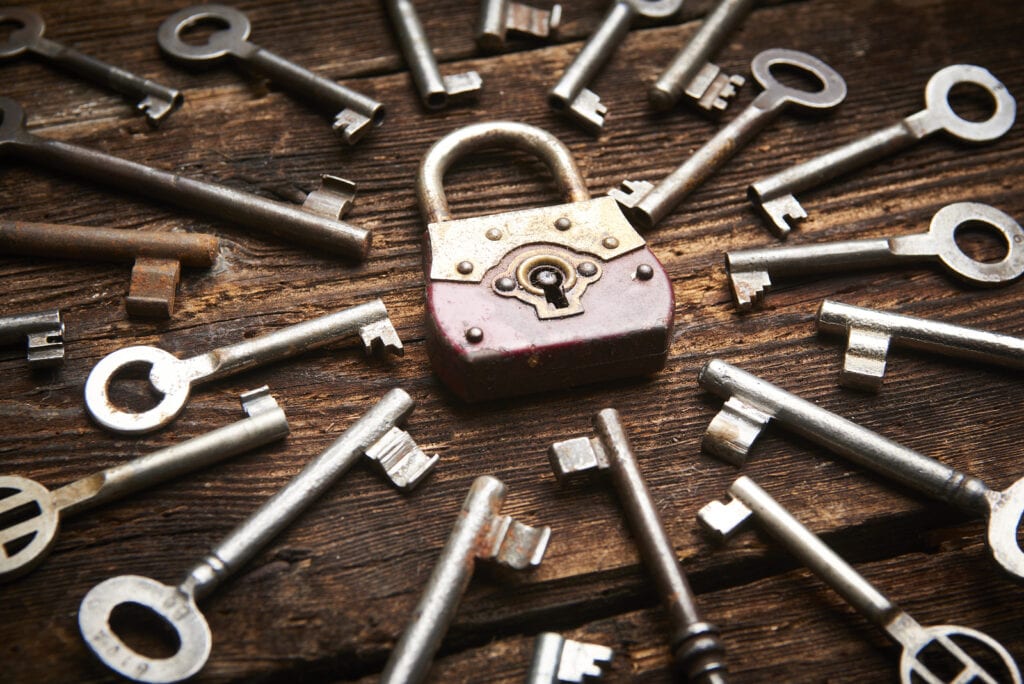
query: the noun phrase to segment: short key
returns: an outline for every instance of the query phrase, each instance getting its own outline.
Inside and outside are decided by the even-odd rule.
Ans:
[[[51,491],[33,480],[17,476],[0,476],[0,491],[13,492],[0,500],[0,519],[18,510],[35,512],[15,525],[0,527],[0,581],[10,580],[29,572],[41,562],[52,547],[61,520],[68,516],[111,501],[285,437],[290,432],[286,417],[267,387],[243,393],[241,402],[248,418],[120,465],[111,467]]]
[[[966,283],[981,287],[989,287],[1009,284],[1024,274],[1024,231],[1018,223],[1005,213],[988,205],[978,203],[962,202],[948,205],[934,215],[928,232],[898,237],[841,241],[789,247],[744,250],[726,253],[725,260],[735,304],[740,310],[747,310],[763,304],[765,292],[771,289],[779,278],[883,267],[895,267],[924,262],[939,262],[954,276]],[[985,224],[1000,234],[1007,246],[1007,252],[1003,259],[995,262],[978,261],[964,253],[956,242],[955,235],[959,226],[973,222]]]
[[[192,676],[202,668],[209,656],[212,645],[211,630],[195,602],[210,594],[218,585],[252,558],[341,477],[364,455],[380,468],[392,484],[404,492],[410,491],[428,475],[439,458],[426,456],[405,432],[396,426],[413,411],[414,402],[404,390],[394,388],[352,425],[325,451],[306,465],[301,472],[230,533],[174,587],[138,575],[122,575],[105,580],[91,589],[80,603],[78,622],[83,639],[101,661],[122,676],[141,682],[178,682]],[[153,658],[137,652],[120,638],[109,622],[116,607],[129,603],[139,604],[156,614],[177,633],[179,646],[176,653],[167,658]]]
[[[988,362],[1019,369],[1024,368],[1024,339],[931,320],[849,305],[825,299],[819,309],[817,317],[818,332],[847,335],[847,347],[839,383],[844,386],[873,391],[880,389],[886,366],[887,353],[891,343],[953,356]]]
[[[0,345],[14,344],[24,341],[26,345],[26,359],[32,368],[43,368],[61,365],[64,360],[64,324],[59,310],[51,310],[0,317]]]
[[[743,465],[754,441],[771,419],[807,439],[845,457],[853,462],[934,498],[951,504],[971,514],[988,518],[988,543],[994,559],[1006,571],[1017,578],[1024,579],[1024,552],[1018,544],[1017,530],[1024,512],[1024,476],[1002,491],[993,490],[981,481],[934,459],[911,450],[721,360],[715,359],[708,362],[699,373],[698,382],[704,389],[728,400],[709,426],[702,441],[702,449],[735,465]]]
[[[534,656],[523,684],[578,684],[602,677],[604,666],[610,663],[614,655],[611,649],[601,645],[567,639],[558,633],[544,632],[538,635],[535,641]]]
[[[99,361],[89,374],[85,384],[86,408],[94,420],[106,429],[125,434],[139,434],[153,431],[170,423],[183,410],[193,386],[312,350],[352,335],[358,335],[368,354],[380,348],[400,355],[404,350],[382,301],[377,299],[370,302],[280,329],[276,331],[183,360],[159,348],[148,346],[130,346],[114,351]],[[126,411],[117,407],[109,398],[110,384],[128,368],[149,365],[148,378],[153,390],[162,397],[156,406],[141,412]]]
[[[7,41],[0,43],[0,59],[13,57],[28,51],[132,98],[138,99],[137,109],[144,114],[151,125],[158,125],[183,102],[183,95],[177,90],[135,75],[127,71],[100,61],[44,37],[45,24],[40,14],[32,9],[20,7],[0,7],[0,24],[14,23],[20,26],[9,34]]]
[[[981,143],[998,139],[1011,128],[1015,120],[1016,102],[1004,85],[985,69],[974,65],[959,64],[944,68],[934,74],[927,84],[925,92],[926,109],[904,119],[898,123],[756,182],[748,187],[748,197],[767,221],[770,232],[784,239],[792,229],[788,221],[806,218],[807,214],[794,195],[906,148],[938,131],[942,131],[964,142]],[[995,108],[990,118],[984,121],[973,121],[959,117],[949,103],[950,91],[959,85],[966,83],[976,85],[988,93],[994,102]]]
[[[477,45],[484,50],[495,51],[504,47],[506,34],[510,32],[541,38],[555,38],[561,21],[562,11],[561,5],[555,4],[547,11],[513,0],[481,0],[481,15],[476,37]]]
[[[656,185],[646,181],[624,180],[619,188],[610,192],[634,224],[642,228],[651,228],[672,211],[680,202],[701,185],[720,167],[770,122],[791,105],[816,110],[830,109],[840,104],[845,98],[847,91],[845,82],[837,72],[816,57],[803,52],[777,48],[762,51],[751,61],[751,70],[755,79],[764,89],[738,116],[725,126],[709,141],[695,152],[678,168]],[[816,91],[806,91],[783,84],[772,75],[771,67],[787,66],[810,75],[822,85]]]
[[[721,539],[727,539],[737,532],[747,520],[754,518],[817,576],[830,586],[849,603],[902,647],[899,669],[901,683],[906,684],[925,682],[929,684],[980,682],[999,684],[1009,681],[1020,684],[1021,678],[1018,666],[1006,648],[989,636],[976,630],[955,625],[923,626],[878,591],[861,575],[750,478],[741,476],[728,488],[732,499],[727,505],[714,500],[699,510],[698,519],[707,531]],[[970,642],[997,656],[1001,669],[994,674],[972,656],[953,639]],[[940,648],[948,656],[949,664],[956,663],[956,670],[945,677],[928,666]]]
[[[384,104],[351,89],[319,76],[248,41],[251,26],[246,14],[232,7],[218,4],[205,4],[182,9],[169,16],[158,29],[158,42],[161,49],[169,56],[180,61],[202,63],[218,60],[230,55],[253,71],[292,91],[298,95],[330,109],[334,117],[332,127],[349,144],[355,144],[374,127],[382,124],[385,116]],[[209,23],[224,27],[213,32],[206,44],[197,45],[184,41],[181,36],[189,28],[204,23]]]
[[[623,41],[634,20],[641,18],[652,21],[666,20],[675,16],[680,10],[684,0],[614,0],[610,9],[556,85],[548,92],[548,103],[554,109],[567,115],[593,135],[597,135],[603,128],[607,107],[601,103],[598,95],[586,87],[610,58],[619,44]]]

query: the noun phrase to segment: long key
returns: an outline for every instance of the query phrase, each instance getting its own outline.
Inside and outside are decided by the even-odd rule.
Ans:
[[[580,684],[603,676],[604,666],[611,662],[614,654],[610,648],[601,645],[567,639],[558,633],[544,632],[538,635],[535,641],[534,654],[524,684]]]
[[[550,527],[532,528],[507,515],[499,515],[506,495],[506,486],[494,477],[482,476],[475,479],[456,519],[454,527],[429,579],[411,620],[391,653],[380,679],[381,684],[412,684],[422,681],[428,673],[433,657],[457,611],[458,605],[470,581],[477,560],[489,560],[517,570],[531,569],[541,564],[550,536]]]
[[[382,124],[385,117],[385,109],[383,104],[365,95],[315,74],[248,41],[251,25],[247,16],[233,7],[216,4],[208,4],[186,8],[172,14],[159,27],[157,37],[159,46],[167,55],[176,60],[202,64],[231,56],[254,72],[329,110],[333,117],[332,127],[349,145],[354,144],[373,128]],[[200,24],[212,24],[219,27],[210,36],[206,44],[193,44],[182,39],[181,34]]]
[[[651,574],[668,610],[672,634],[670,643],[675,661],[690,683],[721,684],[725,682],[724,646],[718,638],[718,628],[702,619],[695,597],[683,572],[650,493],[645,483],[617,412],[613,409],[603,409],[594,416],[593,422],[597,437],[581,437],[554,443],[549,450],[549,460],[557,478],[563,483],[580,473],[595,470],[607,471],[610,475],[646,566]]]
[[[727,539],[739,531],[745,522],[753,518],[815,574],[869,620],[887,633],[890,638],[902,647],[899,668],[901,683],[926,682],[930,684],[980,682],[991,684],[1009,681],[1020,684],[1021,676],[1017,665],[1010,653],[997,641],[980,631],[955,625],[923,626],[877,590],[860,574],[752,480],[745,476],[737,479],[728,490],[732,498],[728,505],[714,500],[699,510],[698,519],[706,530],[720,540]],[[961,645],[966,641],[997,656],[1003,668],[993,672],[969,654]],[[944,672],[933,667],[941,662]],[[948,658],[937,657],[940,649]],[[948,667],[956,662],[955,670]]]
[[[403,389],[392,389],[320,455],[308,463],[301,472],[230,533],[174,587],[149,578],[135,575],[122,575],[105,580],[91,589],[81,602],[78,617],[80,631],[88,646],[105,665],[121,675],[136,681],[160,683],[181,681],[197,673],[208,659],[212,645],[211,629],[196,604],[229,576],[252,558],[365,455],[382,470],[392,484],[404,492],[411,491],[437,463],[438,456],[427,457],[404,431],[396,426],[412,412],[415,403]],[[117,634],[109,620],[116,607],[129,603],[141,605],[156,614],[177,633],[179,647],[175,654],[166,658],[153,658],[137,652]]]
[[[763,90],[750,105],[668,176],[656,185],[646,181],[623,180],[620,187],[609,192],[619,203],[632,221],[643,228],[653,227],[769,123],[791,105],[816,110],[830,109],[840,104],[845,98],[847,91],[845,82],[837,72],[816,57],[803,52],[785,49],[769,49],[758,54],[751,62],[752,74]],[[812,91],[806,91],[783,84],[772,75],[771,68],[778,65],[787,66],[817,79],[822,88]]]
[[[881,267],[893,267],[922,262],[939,262],[954,276],[966,283],[981,287],[988,287],[1009,284],[1024,274],[1024,232],[1013,218],[993,207],[978,203],[963,202],[947,205],[934,215],[928,232],[898,237],[854,240],[789,247],[745,250],[727,253],[725,259],[735,304],[741,311],[763,305],[765,292],[773,288],[777,279],[782,278]],[[954,238],[958,227],[971,222],[985,224],[1001,235],[1007,247],[1006,255],[997,262],[977,261],[962,251]]]
[[[290,432],[286,416],[266,387],[241,394],[241,404],[248,417],[232,424],[134,460],[101,471],[51,491],[37,481],[17,476],[0,476],[0,492],[7,492],[5,498],[0,498],[0,518],[17,517],[18,523],[0,528],[0,581],[14,579],[32,570],[43,560],[53,545],[61,520],[66,517],[125,496],[285,437]]]
[[[15,100],[0,96],[0,155],[12,155],[63,173],[71,173],[180,206],[189,210],[196,210],[222,218],[242,226],[258,230],[321,250],[363,259],[370,249],[371,232],[339,220],[351,207],[356,186],[347,180],[324,175],[320,189],[309,194],[301,208],[216,184],[190,179],[80,146],[36,136],[25,129],[25,112]]]
[[[497,51],[504,47],[507,33],[520,34],[542,39],[555,38],[560,25],[562,14],[562,6],[556,3],[547,11],[513,0],[481,0],[481,15],[476,37],[477,44],[482,50]]]
[[[703,388],[727,400],[719,414],[713,419],[704,436],[702,446],[708,452],[736,465],[743,465],[755,439],[772,418],[794,432],[849,459],[855,463],[971,514],[988,518],[988,543],[993,557],[1004,570],[1024,580],[1024,553],[1018,544],[1017,529],[1024,514],[1024,476],[1002,491],[993,490],[980,480],[894,442],[721,360],[708,361],[699,374],[698,381]]]
[[[383,0],[390,18],[415,85],[425,106],[432,110],[439,110],[453,104],[476,98],[483,85],[480,75],[475,71],[442,76],[428,39],[411,0]]]
[[[931,320],[854,306],[825,299],[819,309],[816,321],[819,333],[843,334],[847,337],[845,358],[839,381],[841,385],[876,392],[881,386],[886,367],[887,351],[892,344],[975,360],[989,362],[1013,368],[1024,368],[1024,339]]]
[[[0,42],[0,59],[13,57],[30,51],[58,65],[138,101],[136,108],[146,116],[149,123],[155,127],[183,103],[183,95],[177,90],[138,76],[120,68],[107,64],[71,48],[43,37],[46,25],[39,12],[23,7],[0,7],[0,25],[11,23],[19,27],[10,32],[6,41]]]
[[[807,213],[793,195],[819,185],[884,157],[901,151],[936,132],[942,131],[964,142],[982,143],[998,139],[1011,128],[1015,120],[1016,102],[1004,85],[985,69],[974,65],[958,64],[941,69],[932,76],[925,89],[926,108],[895,124],[756,182],[748,187],[749,199],[767,221],[770,231],[780,238],[785,238],[791,230],[790,222],[806,218]],[[962,84],[972,84],[989,93],[995,105],[992,115],[986,121],[973,121],[959,117],[949,102],[950,91]]]
[[[271,333],[185,359],[180,359],[161,349],[149,346],[130,346],[114,351],[99,361],[89,374],[85,386],[86,407],[92,418],[104,428],[124,434],[139,434],[153,431],[170,423],[183,409],[193,386],[296,355],[328,344],[352,335],[358,335],[367,353],[382,349],[401,356],[403,348],[382,301],[377,299],[370,302],[280,329]],[[157,405],[145,411],[135,412],[118,408],[109,396],[111,382],[130,368],[149,366],[148,379],[156,395],[161,397]]]
[[[648,99],[654,108],[661,111],[670,110],[684,95],[703,110],[711,112],[724,111],[737,91],[745,82],[744,76],[728,74],[710,60],[713,54],[719,50],[729,35],[736,30],[749,13],[756,0],[721,0],[690,40],[677,54],[649,90]]]
[[[43,368],[61,365],[64,360],[64,324],[59,310],[51,310],[0,317],[0,345],[10,345],[24,341],[26,345],[26,358],[31,368]]]
[[[596,30],[587,40],[580,52],[548,94],[548,103],[551,108],[566,115],[592,134],[598,135],[603,127],[608,108],[601,103],[598,95],[586,87],[594,78],[624,39],[634,21],[642,18],[653,22],[666,20],[675,16],[681,8],[683,0],[614,0],[611,7]]]

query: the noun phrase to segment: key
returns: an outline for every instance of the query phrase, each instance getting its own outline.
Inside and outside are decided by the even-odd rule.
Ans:
[[[9,32],[7,39],[0,42],[0,59],[14,57],[29,51],[55,64],[131,98],[139,100],[136,108],[146,116],[149,124],[157,126],[183,103],[183,96],[179,91],[105,63],[44,37],[45,24],[41,15],[32,9],[21,7],[0,7],[0,25],[9,24],[19,27]]]
[[[230,56],[253,71],[330,111],[333,116],[332,128],[350,145],[357,143],[369,131],[383,123],[386,111],[383,104],[367,96],[315,74],[248,41],[251,27],[248,16],[231,6],[216,4],[190,6],[171,14],[158,29],[157,40],[162,51],[171,58],[182,62],[204,64]],[[196,44],[182,40],[182,33],[201,24],[218,26],[206,44]]]
[[[1012,656],[1000,643],[980,631],[955,625],[923,626],[882,594],[817,536],[801,523],[750,478],[745,476],[737,479],[728,489],[732,499],[727,505],[714,500],[699,510],[698,520],[711,535],[723,540],[735,534],[748,519],[755,518],[765,530],[845,600],[902,647],[899,667],[900,679],[903,684],[926,682],[930,684],[980,682],[1021,682],[1020,672]],[[999,657],[990,664],[1000,663],[1005,670],[990,671],[961,646],[964,641]],[[944,659],[937,651],[944,651]],[[941,671],[934,665],[944,666]]]
[[[675,16],[681,8],[683,0],[614,0],[610,9],[599,25],[557,83],[548,93],[548,103],[551,108],[566,115],[590,133],[596,136],[602,130],[607,112],[607,107],[601,103],[598,95],[586,87],[611,57],[628,32],[633,22],[641,18],[654,22],[667,20]]]
[[[480,75],[475,71],[442,76],[427,37],[411,0],[385,0],[384,2],[415,85],[425,106],[432,110],[438,110],[454,104],[476,98],[483,85]]]
[[[0,317],[0,345],[11,345],[26,341],[26,360],[32,368],[43,368],[61,365],[64,360],[64,324],[59,310],[51,310]]]
[[[481,0],[481,15],[476,38],[477,44],[482,50],[495,51],[503,49],[508,32],[544,39],[556,37],[561,20],[562,6],[555,3],[550,10],[542,10],[514,0]]]
[[[685,162],[657,185],[645,181],[623,180],[621,187],[608,192],[623,208],[628,217],[641,228],[652,228],[770,122],[791,105],[819,111],[834,108],[844,100],[847,92],[845,82],[837,72],[816,57],[803,52],[776,48],[760,52],[751,62],[751,73],[764,90],[738,116],[716,133],[714,137],[690,156]],[[816,78],[822,87],[812,92],[784,85],[772,75],[771,67],[782,65]]]
[[[603,676],[604,666],[611,662],[614,654],[610,648],[601,645],[571,640],[552,632],[539,633],[536,639],[533,659],[524,684],[580,684]]]
[[[817,317],[818,332],[847,335],[847,345],[844,362],[839,382],[843,386],[872,391],[880,389],[885,371],[887,354],[890,344],[894,344],[974,360],[990,362],[1012,368],[1024,368],[1024,339],[926,319],[858,307],[825,299],[819,309]]]
[[[684,95],[703,110],[710,112],[724,111],[737,91],[745,82],[744,76],[725,73],[720,67],[710,62],[711,56],[721,48],[729,34],[736,30],[751,10],[755,0],[721,0],[689,41],[677,54],[649,90],[648,97],[652,106],[659,111],[670,110]]]
[[[790,247],[744,250],[726,253],[726,265],[735,304],[741,311],[763,305],[765,292],[773,288],[778,278],[882,267],[893,267],[922,262],[940,262],[949,273],[966,283],[981,287],[989,287],[1009,284],[1024,274],[1024,231],[1010,216],[991,206],[978,203],[962,202],[948,205],[935,214],[926,233],[886,238],[852,240]],[[1003,259],[995,262],[983,262],[974,259],[962,251],[955,239],[957,228],[967,223],[979,223],[990,227],[1005,240],[1007,252]]]
[[[1024,580],[1024,551],[1019,547],[1017,533],[1024,509],[1024,476],[1003,491],[993,490],[980,480],[958,471],[936,460],[909,449],[722,361],[716,359],[706,363],[697,378],[703,388],[728,400],[721,411],[710,424],[704,436],[702,447],[711,454],[738,466],[743,464],[754,441],[771,418],[796,433],[847,458],[851,461],[938,500],[949,503],[970,514],[988,517],[988,543],[994,559],[1004,570]]]
[[[533,528],[499,512],[505,499],[506,487],[499,479],[483,475],[474,480],[450,535],[410,621],[391,654],[381,677],[380,684],[412,684],[423,680],[428,672],[433,658],[458,608],[458,604],[470,581],[476,560],[489,560],[519,571],[538,566],[542,561],[550,535],[550,527]]]
[[[196,210],[323,251],[364,259],[369,249],[371,232],[339,220],[352,207],[355,185],[347,180],[325,175],[320,188],[309,195],[301,208],[216,184],[190,179],[77,145],[35,136],[24,128],[25,112],[15,100],[0,96],[0,155],[11,155],[65,173],[70,173],[141,194],[191,210]]]
[[[273,332],[182,360],[159,348],[148,346],[129,346],[114,351],[99,361],[89,374],[85,386],[86,408],[93,419],[104,428],[123,434],[142,434],[166,426],[181,412],[194,386],[315,349],[352,335],[359,335],[367,354],[381,348],[399,356],[404,350],[382,301],[376,300],[280,329]],[[156,406],[141,412],[120,409],[110,399],[109,393],[111,382],[130,368],[149,366],[148,380],[159,400]]]
[[[940,130],[964,142],[983,143],[998,139],[1011,128],[1015,120],[1016,102],[1005,86],[986,69],[973,65],[959,64],[944,68],[934,74],[927,84],[925,92],[926,107],[898,123],[755,182],[748,189],[748,197],[768,223],[769,230],[777,237],[785,238],[791,230],[790,222],[806,218],[807,213],[793,195],[822,184],[891,154],[899,152]],[[963,84],[973,84],[987,92],[995,104],[993,113],[986,121],[973,121],[959,117],[949,103],[950,91]]]
[[[264,387],[241,394],[241,404],[248,418],[117,466],[111,467],[51,491],[34,480],[18,476],[0,476],[0,493],[7,493],[0,501],[0,519],[7,519],[7,524],[0,528],[0,582],[22,576],[39,565],[51,549],[61,520],[66,517],[125,496],[285,437],[289,432],[288,422],[268,388]],[[10,525],[12,516],[19,521]]]
[[[557,478],[564,483],[580,473],[595,470],[607,471],[612,480],[644,561],[668,609],[672,634],[671,643],[674,659],[689,682],[711,684],[725,683],[724,646],[718,638],[718,628],[702,619],[694,597],[639,468],[618,414],[614,409],[603,409],[593,418],[597,438],[583,437],[557,442],[549,448],[549,460]]]
[[[427,457],[404,431],[396,428],[413,410],[414,402],[404,390],[394,388],[360,418],[325,451],[306,465],[302,471],[229,534],[186,574],[182,582],[175,587],[139,575],[122,575],[105,580],[91,589],[81,601],[78,616],[79,629],[87,645],[106,666],[123,676],[141,682],[179,682],[197,673],[208,659],[213,644],[210,629],[197,604],[229,576],[252,558],[356,463],[363,453],[381,469],[395,487],[406,493],[421,482],[437,462],[438,456]],[[168,658],[152,658],[137,652],[119,636],[110,622],[112,613],[117,607],[129,603],[138,604],[156,615],[178,635],[178,651]]]

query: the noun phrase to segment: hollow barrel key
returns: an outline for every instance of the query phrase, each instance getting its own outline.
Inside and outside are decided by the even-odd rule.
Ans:
[[[367,96],[315,74],[248,41],[251,25],[247,16],[234,7],[218,4],[207,4],[185,8],[170,15],[159,27],[157,37],[160,48],[172,58],[184,62],[203,63],[219,60],[230,55],[253,71],[294,92],[298,95],[330,109],[334,115],[332,127],[349,144],[355,144],[374,127],[383,124],[386,110],[383,104]],[[182,39],[182,33],[202,23],[211,23],[223,28],[212,32],[206,44],[193,44]]]
[[[704,436],[701,448],[737,466],[743,464],[754,441],[771,419],[807,439],[845,457],[853,462],[934,498],[951,504],[971,514],[988,518],[988,543],[994,559],[1004,570],[1018,578],[1024,579],[1024,552],[1018,544],[1018,528],[1024,514],[1024,476],[1002,491],[993,490],[981,481],[934,459],[909,449],[721,360],[715,359],[708,362],[699,373],[698,382],[705,390],[726,398],[726,403],[710,424]]]
[[[27,313],[0,317],[0,346],[26,341],[26,359],[32,368],[43,368],[61,365],[64,360],[64,324],[59,309]]]
[[[899,667],[900,679],[903,684],[925,682],[929,684],[983,682],[987,684],[1021,683],[1020,669],[1006,648],[989,636],[974,629],[953,625],[923,626],[877,590],[860,574],[752,480],[745,476],[737,479],[729,488],[732,499],[727,505],[714,500],[699,510],[698,519],[704,528],[718,539],[727,539],[739,531],[745,522],[753,518],[814,573],[867,618],[882,629],[902,647]],[[999,658],[978,662],[962,645],[966,641]],[[993,673],[992,665],[997,663],[1002,667]]]
[[[828,243],[746,250],[726,253],[725,260],[734,301],[738,309],[745,310],[762,305],[766,291],[771,290],[777,279],[854,270],[938,261],[953,275],[962,281],[980,287],[990,287],[1009,284],[1024,275],[1024,231],[1012,217],[993,207],[980,203],[962,202],[945,206],[935,214],[926,233],[886,238],[836,241]],[[969,223],[984,224],[1000,234],[1008,251],[1000,261],[986,262],[976,260],[962,251],[955,238],[958,227]]]
[[[939,131],[967,143],[985,143],[999,138],[1011,128],[1015,120],[1016,102],[1005,86],[987,70],[979,66],[959,64],[943,68],[932,76],[925,89],[926,108],[895,124],[753,183],[748,189],[749,199],[768,222],[769,230],[779,238],[785,238],[791,230],[790,221],[806,218],[806,212],[793,194],[809,189],[889,155],[894,154]],[[950,91],[963,84],[971,84],[982,89],[992,98],[995,107],[991,116],[985,121],[973,121],[958,116],[949,103]]]
[[[168,424],[180,413],[188,399],[192,386],[220,378],[317,348],[354,334],[359,336],[368,354],[380,348],[401,356],[403,348],[382,301],[378,299],[370,302],[277,330],[236,344],[215,349],[207,353],[182,360],[159,348],[148,346],[130,346],[115,351],[100,360],[90,373],[85,383],[85,399],[88,412],[104,428],[124,434],[138,434],[153,431]],[[129,368],[150,365],[148,377],[153,389],[162,396],[157,406],[141,412],[120,410],[109,398],[109,389],[114,378]]]
[[[156,683],[177,682],[192,676],[202,668],[211,653],[212,639],[210,628],[196,604],[253,557],[353,466],[363,454],[380,468],[392,484],[404,492],[410,491],[428,475],[438,460],[437,456],[427,457],[404,430],[397,427],[413,410],[414,402],[404,390],[394,388],[353,424],[325,451],[306,465],[301,472],[230,533],[174,587],[138,575],[122,575],[105,580],[91,589],[81,602],[78,617],[80,631],[87,644],[101,661],[119,674],[137,681]],[[117,634],[110,622],[113,611],[120,605],[136,603],[152,611],[177,633],[178,650],[167,658],[155,658],[137,652]]]

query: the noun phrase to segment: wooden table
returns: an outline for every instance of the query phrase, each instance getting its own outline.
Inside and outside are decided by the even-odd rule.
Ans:
[[[645,88],[695,29],[710,0],[687,0],[683,23],[635,30],[593,86],[611,110],[605,132],[595,140],[549,110],[543,97],[602,15],[605,1],[568,2],[563,35],[554,45],[513,41],[502,55],[481,56],[472,43],[478,3],[453,0],[417,4],[445,73],[476,68],[486,81],[479,103],[428,114],[420,105],[381,6],[371,0],[328,3],[244,2],[257,44],[386,102],[388,121],[353,148],[336,139],[321,112],[226,65],[192,72],[165,62],[155,44],[156,26],[182,2],[38,2],[52,38],[185,91],[187,104],[154,132],[123,98],[24,56],[3,65],[3,92],[25,106],[31,131],[274,198],[300,201],[324,172],[357,180],[361,195],[349,220],[375,231],[372,255],[363,264],[332,258],[203,217],[7,159],[0,185],[0,215],[5,219],[214,233],[224,244],[215,269],[184,272],[177,313],[167,323],[126,319],[127,266],[4,256],[0,263],[4,314],[60,306],[67,321],[67,361],[54,373],[30,373],[19,350],[3,349],[0,445],[5,470],[55,486],[236,420],[239,392],[267,383],[287,410],[293,430],[289,439],[67,521],[48,560],[31,574],[3,587],[0,610],[0,679],[13,683],[111,680],[80,639],[75,615],[83,594],[106,577],[131,572],[171,582],[392,386],[404,387],[419,403],[408,430],[442,460],[429,481],[407,498],[386,487],[369,468],[358,467],[203,605],[216,643],[199,681],[375,681],[410,614],[472,479],[485,473],[500,477],[510,488],[505,512],[554,529],[543,566],[528,574],[479,570],[436,659],[431,681],[520,681],[538,631],[553,630],[613,647],[617,657],[606,681],[668,681],[667,623],[608,483],[558,487],[545,457],[550,442],[589,431],[591,415],[606,405],[619,408],[673,543],[708,619],[720,625],[735,681],[892,681],[898,653],[881,634],[768,538],[746,533],[724,548],[707,541],[694,520],[698,508],[723,494],[739,471],[700,452],[701,435],[722,402],[697,388],[696,372],[709,358],[721,357],[923,453],[931,454],[1002,489],[1019,477],[1024,395],[1017,371],[897,350],[882,391],[875,396],[837,387],[840,343],[815,337],[814,312],[824,297],[1020,335],[1024,284],[983,291],[958,284],[937,267],[845,274],[788,284],[771,293],[764,311],[740,315],[731,303],[722,262],[726,250],[775,244],[744,196],[748,182],[919,110],[930,74],[952,62],[985,65],[1019,97],[1024,91],[1024,16],[1013,0],[973,3],[937,0],[772,2],[756,9],[717,60],[742,74],[757,51],[778,46],[810,51],[838,69],[849,83],[848,101],[826,118],[782,116],[646,238],[676,283],[676,330],[667,368],[655,376],[467,407],[436,381],[425,356],[421,221],[413,189],[418,162],[433,141],[462,125],[486,119],[515,119],[546,128],[570,146],[593,192],[602,193],[626,177],[659,180],[713,133],[719,125],[685,109],[655,116],[646,103]],[[993,563],[985,546],[985,524],[865,472],[780,429],[770,427],[744,469],[923,624],[957,623],[985,631],[1024,660],[1024,590]],[[181,418],[163,432],[136,438],[109,435],[90,422],[83,409],[82,384],[95,362],[120,346],[151,343],[181,355],[204,350],[382,296],[407,348],[394,363],[366,359],[354,345],[342,344],[214,383],[196,392]],[[938,209],[953,201],[979,200],[1024,218],[1024,131],[1019,124],[995,144],[969,147],[941,137],[800,197],[812,215],[789,239],[792,244],[921,232]],[[516,152],[469,159],[448,175],[448,188],[457,217],[560,202],[543,165]],[[747,86],[724,118],[749,103],[757,87]],[[999,253],[988,238],[968,245],[981,254]]]

